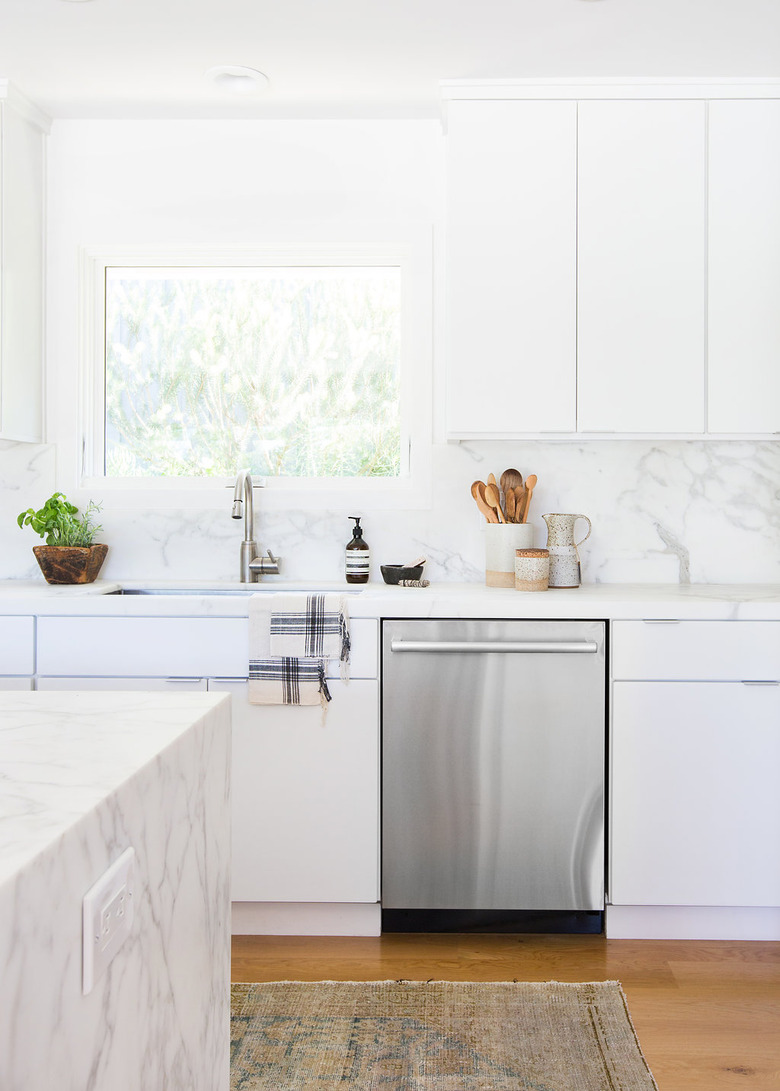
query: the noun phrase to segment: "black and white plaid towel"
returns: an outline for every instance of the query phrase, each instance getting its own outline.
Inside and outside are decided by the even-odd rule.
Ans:
[[[272,597],[270,629],[270,651],[272,656],[327,659],[336,658],[340,661],[343,678],[348,671],[350,652],[350,643],[346,597],[336,594],[317,594],[311,595],[279,594]]]
[[[326,663],[331,658],[339,658],[342,679],[347,680],[350,654],[349,623],[345,597],[338,595],[277,594],[252,596],[249,605],[249,701],[255,704],[321,704],[324,709],[331,697],[326,680]]]

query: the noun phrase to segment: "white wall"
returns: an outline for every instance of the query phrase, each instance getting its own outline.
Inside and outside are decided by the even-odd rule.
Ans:
[[[443,136],[434,121],[117,122],[57,121],[51,133],[49,159],[49,439],[56,449],[56,485],[67,488],[76,480],[78,444],[78,247],[144,244],[254,246],[311,228],[341,229],[360,221],[433,226],[435,241],[435,435],[431,500],[416,509],[366,511],[363,525],[376,562],[398,562],[427,553],[431,579],[483,579],[482,524],[468,492],[472,480],[513,465],[540,478],[534,503],[538,545],[546,542],[542,511],[584,511],[594,522],[594,533],[583,551],[584,575],[590,580],[751,582],[780,581],[780,443],[578,441],[573,443],[482,443],[460,446],[443,444],[439,413],[441,402],[441,227],[443,208]],[[222,507],[137,511],[106,493],[102,519],[110,552],[102,575],[119,578],[236,578],[240,532],[229,516],[228,494]],[[342,549],[349,536],[345,510],[265,507],[260,494],[258,528],[259,542],[284,556],[286,575],[334,578],[342,574]],[[24,493],[17,510],[45,499],[50,477],[37,482],[0,452],[0,480]],[[23,576],[36,570],[20,560],[19,531],[2,518],[0,548],[15,534],[3,576]]]

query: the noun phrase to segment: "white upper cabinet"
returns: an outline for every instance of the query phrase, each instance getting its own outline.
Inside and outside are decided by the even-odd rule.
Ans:
[[[450,435],[574,430],[576,424],[575,353],[576,321],[576,102],[454,101],[447,106],[447,428]]]
[[[585,101],[578,107],[578,332],[577,357],[578,429],[587,432],[702,432],[704,428],[705,206],[705,104],[697,101]]]
[[[771,433],[780,431],[780,99],[711,102],[709,109],[709,388],[708,427],[712,433]]]
[[[447,101],[447,433],[451,438],[548,432],[637,435],[767,434],[780,432],[780,86],[780,81],[520,81],[452,82],[442,88]]]
[[[44,143],[49,120],[0,79],[0,127],[2,142],[2,155],[0,167],[0,283],[0,439],[38,442],[42,435],[42,395],[44,243]]]

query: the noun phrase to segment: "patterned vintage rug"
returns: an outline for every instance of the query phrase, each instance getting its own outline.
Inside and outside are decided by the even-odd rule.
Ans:
[[[293,982],[237,984],[232,987],[231,1091],[325,1091],[337,1087],[369,1091],[652,1091],[657,1087],[641,1053],[619,983],[474,983],[386,981],[382,982]]]

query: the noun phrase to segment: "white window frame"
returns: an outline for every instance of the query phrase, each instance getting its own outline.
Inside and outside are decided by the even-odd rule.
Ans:
[[[226,502],[225,489],[234,486],[234,478],[107,477],[102,472],[104,448],[105,318],[105,272],[108,267],[133,268],[287,266],[393,266],[401,269],[401,400],[402,474],[396,478],[294,478],[254,477],[254,484],[264,486],[261,503],[266,510],[349,508],[369,510],[427,507],[430,501],[431,479],[433,351],[433,287],[432,232],[431,228],[400,233],[371,233],[371,240],[352,245],[304,243],[269,249],[184,248],[179,246],[123,246],[82,248],[79,255],[80,319],[80,379],[78,489],[81,498],[107,499],[130,509],[179,508],[223,508]]]

